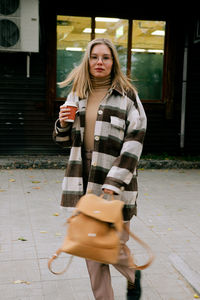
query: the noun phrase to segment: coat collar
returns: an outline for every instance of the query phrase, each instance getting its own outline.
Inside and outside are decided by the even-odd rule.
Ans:
[[[132,89],[130,89],[126,91],[122,90],[120,86],[117,84],[116,86],[112,87],[111,88],[111,94],[113,91],[113,94],[116,93],[122,96],[126,96],[135,102],[136,100],[136,95]]]

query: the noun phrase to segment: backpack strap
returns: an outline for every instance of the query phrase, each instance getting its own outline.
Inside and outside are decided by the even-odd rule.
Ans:
[[[142,270],[150,266],[154,259],[154,257],[153,253],[151,249],[148,245],[148,244],[141,240],[141,239],[128,229],[126,225],[124,223],[124,230],[137,242],[144,248],[145,248],[149,256],[147,263],[144,264],[139,266],[134,263],[134,260],[132,256],[131,257],[131,253],[127,253],[129,257],[130,255],[131,261],[130,268],[132,268],[138,270]],[[126,252],[126,247],[125,250]]]
[[[49,259],[48,263],[48,267],[51,272],[56,275],[60,275],[66,272],[70,265],[72,261],[73,257],[71,254],[69,261],[63,271],[57,272],[53,271],[52,268],[52,264],[54,260],[58,258],[58,257],[61,253],[62,252],[59,248],[54,255],[53,253],[53,256]]]

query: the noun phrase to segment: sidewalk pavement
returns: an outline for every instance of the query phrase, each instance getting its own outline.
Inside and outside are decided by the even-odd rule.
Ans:
[[[0,170],[0,300],[8,300],[94,300],[84,260],[80,258],[74,258],[71,265],[65,274],[57,276],[50,273],[47,267],[48,258],[58,249],[63,240],[66,229],[64,225],[66,217],[60,209],[61,183],[64,173],[63,169],[28,169]],[[186,170],[181,169],[171,170],[143,170],[139,171],[139,183],[138,216],[131,221],[131,229],[151,246],[155,255],[155,260],[152,266],[142,272],[142,281],[143,293],[142,300],[191,300],[198,297],[197,293],[200,289],[200,261],[199,257],[200,247],[200,170]],[[126,280],[111,266],[113,286],[116,300],[126,300],[125,292],[126,288]],[[134,253],[138,263],[143,263],[146,258],[145,252],[131,239],[128,243]],[[55,268],[61,268],[67,263],[67,256],[63,255],[56,262]],[[191,283],[195,289],[191,288]]]

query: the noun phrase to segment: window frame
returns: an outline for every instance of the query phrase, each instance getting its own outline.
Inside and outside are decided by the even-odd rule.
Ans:
[[[57,69],[56,60],[57,38],[56,30],[57,24],[57,15],[61,15],[61,13],[54,14],[54,20],[50,29],[51,31],[47,47],[47,110],[50,115],[54,115],[54,103],[57,102],[65,101],[66,98],[60,98],[56,97],[56,67]],[[161,99],[150,100],[146,99],[141,99],[142,103],[153,104],[166,104],[167,115],[170,115],[174,89],[173,84],[169,80],[169,74],[173,74],[174,67],[171,62],[170,58],[172,50],[172,45],[170,35],[171,37],[170,23],[166,20],[162,20],[166,22],[164,47],[163,66],[162,92]],[[126,74],[129,78],[131,74],[131,56],[132,38],[133,22],[134,18],[125,18],[128,22],[128,29],[127,52],[127,58]],[[98,15],[82,15],[78,14],[77,17],[91,17],[91,40],[95,38],[95,29],[96,23],[95,19]],[[70,16],[74,16],[71,13]],[[140,19],[144,21],[144,18]],[[136,19],[139,20],[139,18]]]

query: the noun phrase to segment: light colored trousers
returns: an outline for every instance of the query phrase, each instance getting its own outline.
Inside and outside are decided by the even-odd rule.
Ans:
[[[90,278],[93,293],[96,300],[114,300],[114,295],[111,283],[111,277],[110,272],[109,265],[89,260],[86,260],[86,263]],[[128,252],[130,251],[126,245],[125,244],[128,241],[129,237],[127,232],[123,230],[121,237],[121,241],[125,243],[121,250],[120,253],[119,259],[117,264],[113,265],[122,275],[126,277],[128,281],[130,281],[134,283],[135,279],[135,270],[130,268],[129,265],[129,257],[127,253]],[[129,227],[130,223],[128,221],[125,225]],[[125,250],[124,248],[126,248],[126,252]]]
[[[109,265],[100,263],[90,260],[86,260],[86,263],[90,278],[93,293],[96,300],[114,300],[114,295],[111,283],[111,277],[110,272]],[[130,268],[128,252],[130,253],[130,251],[126,245],[127,240],[128,241],[129,237],[128,233],[124,230],[121,235],[120,239],[123,244],[120,252],[119,259],[117,264],[113,265],[118,271],[130,281],[134,283],[135,279],[135,270]],[[85,151],[81,154],[83,154],[83,172],[84,186],[85,192],[87,186],[88,176],[91,164],[92,151]],[[131,222],[125,222],[126,226],[129,228]]]

